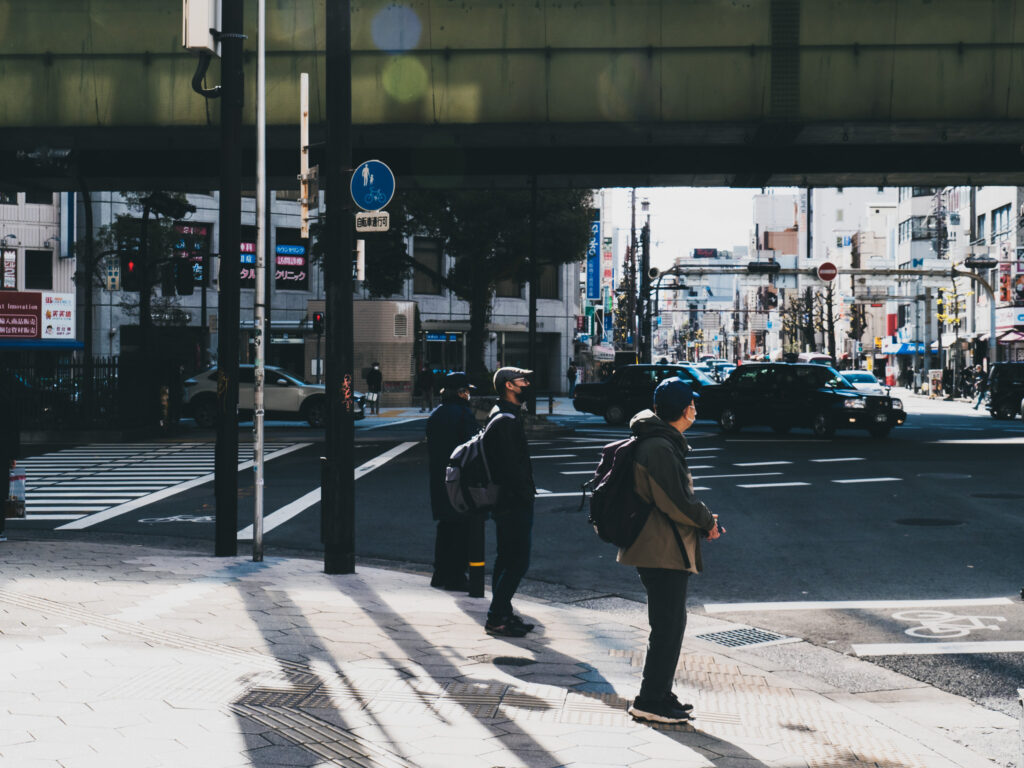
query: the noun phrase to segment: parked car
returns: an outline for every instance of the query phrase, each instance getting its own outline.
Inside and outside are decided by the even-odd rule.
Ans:
[[[305,419],[311,426],[319,427],[325,424],[327,407],[324,384],[306,384],[292,374],[278,367],[266,365],[264,395],[266,417],[280,419]],[[214,426],[216,415],[217,369],[212,368],[185,380],[185,414],[193,417],[200,427]],[[242,363],[239,367],[239,411],[251,415],[254,405],[254,365]],[[365,418],[364,406],[365,395],[355,391],[355,420]]]
[[[798,354],[796,362],[816,364],[828,366],[833,366],[833,359],[828,355],[823,353],[811,352],[806,352]]]
[[[1003,362],[993,364],[990,369],[988,381],[989,402],[988,407],[993,418],[1000,419],[1010,419],[1019,414],[1024,418],[1024,362]]]
[[[873,373],[865,370],[847,370],[841,372],[842,377],[852,384],[854,388],[860,391],[873,394],[887,394],[889,390],[877,378]]]
[[[728,376],[737,366],[734,364],[727,361],[721,361],[718,360],[709,362],[712,372],[712,378],[718,382],[724,381]]]
[[[723,384],[703,388],[698,406],[698,417],[715,418],[724,432],[738,432],[743,426],[766,425],[778,433],[785,433],[794,427],[809,427],[817,437],[829,437],[838,429],[848,428],[865,429],[874,437],[885,437],[893,427],[904,424],[906,417],[901,400],[884,395],[869,394],[857,390],[833,368],[819,364],[795,363],[752,363],[739,366]]]
[[[603,416],[609,424],[624,424],[636,413],[652,406],[653,392],[658,383],[664,379],[677,376],[690,384],[699,393],[704,387],[714,385],[713,380],[691,364],[633,364],[616,369],[610,377],[603,381],[579,384],[575,388],[573,404],[576,411]]]

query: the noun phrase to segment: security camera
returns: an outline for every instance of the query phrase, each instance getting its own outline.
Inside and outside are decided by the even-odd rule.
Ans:
[[[648,276],[651,280],[658,278],[662,271],[656,266],[651,266],[648,271]]]

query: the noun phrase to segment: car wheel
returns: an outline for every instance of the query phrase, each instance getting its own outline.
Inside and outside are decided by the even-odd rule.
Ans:
[[[737,433],[740,429],[740,423],[734,410],[727,407],[722,410],[719,416],[718,422],[722,431],[729,433]]]
[[[209,397],[204,397],[195,402],[192,407],[192,415],[197,425],[202,428],[209,428],[215,425],[216,419],[216,400]]]
[[[625,411],[620,405],[611,405],[606,410],[604,416],[606,422],[612,425],[618,425],[624,423],[626,416]]]
[[[831,417],[827,412],[817,412],[812,421],[812,431],[815,437],[821,438],[825,438],[833,436],[835,432],[835,426]]]
[[[789,424],[781,423],[774,423],[771,428],[777,434],[782,435],[786,434],[790,431],[791,427]]]
[[[887,425],[885,426],[875,426],[868,429],[869,433],[871,437],[879,439],[887,436],[892,429]]]
[[[326,400],[320,396],[314,399],[307,401],[303,409],[303,414],[308,423],[313,427],[321,427],[325,424],[326,418]]]

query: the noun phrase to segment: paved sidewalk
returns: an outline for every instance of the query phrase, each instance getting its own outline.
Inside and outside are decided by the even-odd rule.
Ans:
[[[432,589],[421,575],[364,567],[351,576],[326,576],[317,560],[217,558],[175,551],[64,540],[12,540],[0,546],[0,765],[13,767],[282,766],[358,766],[362,768],[485,768],[620,766],[651,768],[828,767],[940,768],[1012,765],[1017,733],[1016,721],[855,659],[799,643],[731,649],[697,635],[736,630],[736,625],[694,616],[677,673],[676,692],[696,705],[694,725],[652,728],[630,721],[623,708],[637,689],[646,633],[636,604],[617,613],[522,599],[518,609],[541,626],[527,639],[491,639],[481,629],[487,602]]]

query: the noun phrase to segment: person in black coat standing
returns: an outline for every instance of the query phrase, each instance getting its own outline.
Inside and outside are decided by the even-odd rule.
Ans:
[[[0,474],[3,478],[0,482],[0,500],[6,502],[10,496],[10,469],[15,466],[15,462],[20,454],[20,427],[17,403],[14,402],[14,387],[10,376],[4,375],[0,380]],[[6,541],[5,528],[5,511],[0,504],[0,541]]]
[[[365,378],[367,385],[368,396],[367,401],[370,407],[370,412],[379,416],[383,378],[379,363],[380,362],[374,361],[370,370],[366,373]]]
[[[445,483],[446,466],[454,449],[471,438],[479,429],[470,404],[471,391],[475,389],[464,372],[451,372],[444,378],[441,393],[442,403],[427,419],[426,434],[428,443],[430,495],[433,518],[437,523],[435,545],[434,569],[431,586],[457,591],[467,591],[469,586],[467,574],[472,523],[453,509],[448,498]]]

